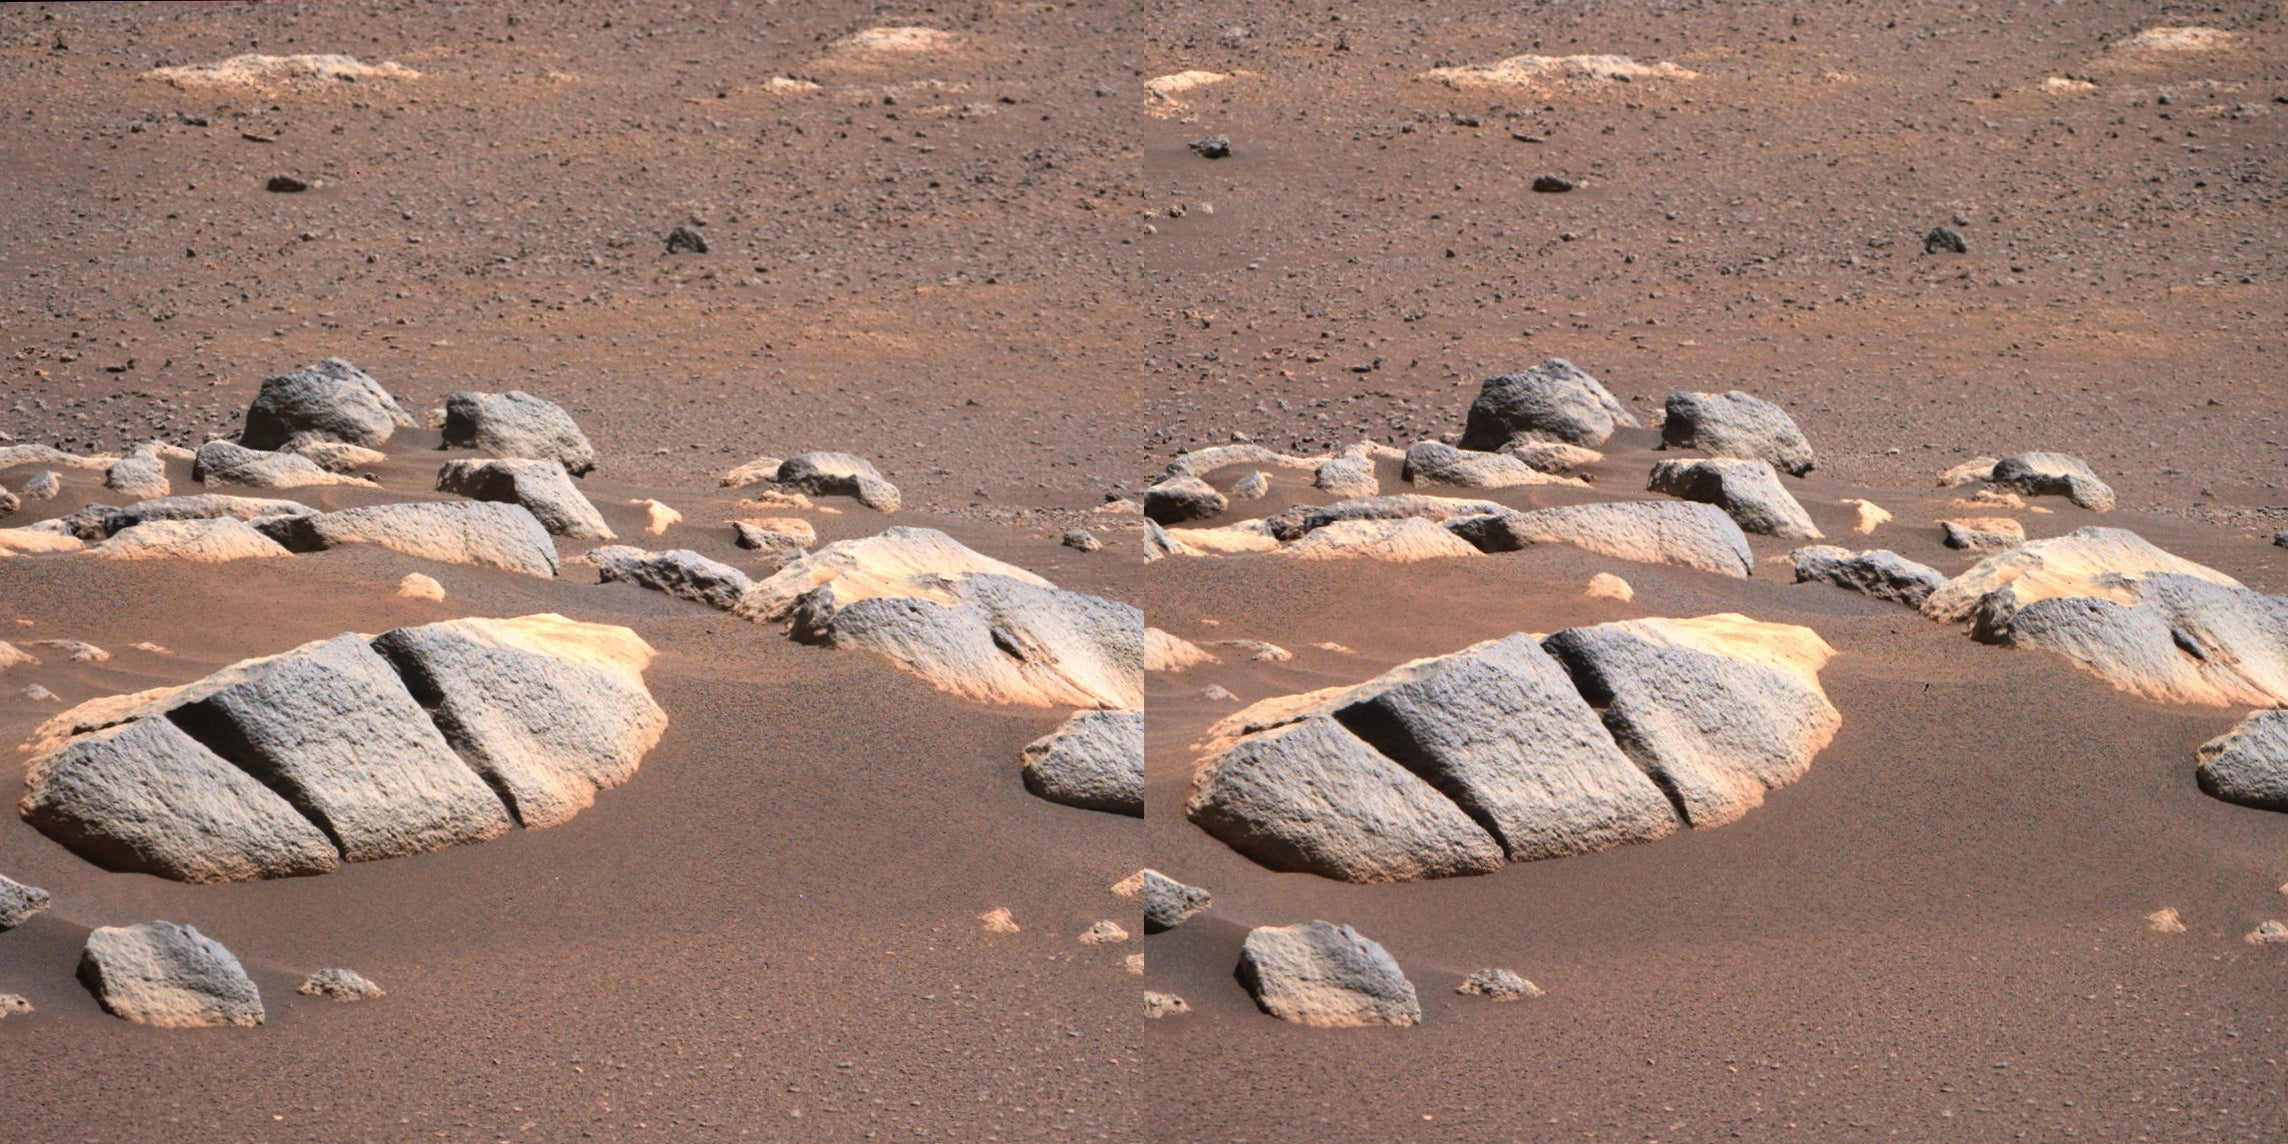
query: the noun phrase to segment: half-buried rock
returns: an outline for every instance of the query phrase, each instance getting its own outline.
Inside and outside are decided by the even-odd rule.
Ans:
[[[2078,507],[2097,512],[2109,512],[2117,503],[2113,490],[2081,459],[2060,453],[2032,452],[2007,457],[1996,463],[1989,478],[1992,482],[2028,495],[2063,495]]]
[[[1792,539],[1818,539],[1823,535],[1799,503],[1781,484],[1771,463],[1759,459],[1717,458],[1698,460],[1671,460],[1658,462],[1652,470],[1647,489],[1724,508],[1743,531]]]
[[[1929,595],[1921,610],[1933,619],[1954,622],[1972,619],[1988,595],[2006,591],[2012,610],[2046,598],[2062,596],[2097,596],[2127,603],[2128,596],[2118,581],[2132,580],[2156,573],[2173,573],[2198,577],[2229,587],[2243,587],[2238,581],[2217,571],[2176,556],[2123,529],[2087,526],[2058,537],[2032,541],[1986,558]]]
[[[246,415],[238,443],[251,450],[278,450],[299,435],[372,448],[386,442],[397,428],[411,428],[414,420],[378,382],[343,358],[329,358],[319,363],[265,379]]]
[[[1423,1018],[1415,987],[1383,947],[1345,925],[1314,921],[1283,927],[1259,927],[1248,933],[1236,975],[1264,1012],[1284,1020],[1315,1027],[1413,1026]]]
[[[1801,431],[1788,414],[1778,406],[1740,391],[1721,393],[1680,392],[1667,397],[1662,432],[1663,448],[1696,449],[1713,456],[1764,460],[1792,476],[1801,476],[1815,468],[1816,456]]]
[[[2272,596],[2190,575],[2158,572],[2132,578],[2114,577],[2098,582],[2099,595],[2050,597],[2019,606],[2010,587],[1982,598],[1976,631],[1981,639],[2056,652],[2123,690],[2154,701],[2222,706],[2288,704],[2288,597]]]
[[[291,552],[249,524],[231,517],[208,519],[159,520],[124,528],[91,550],[94,555],[108,559],[133,560],[175,560],[193,563],[221,563],[235,560],[291,557]]]
[[[1307,560],[1366,559],[1403,563],[1442,558],[1468,558],[1480,556],[1479,550],[1433,521],[1417,518],[1405,518],[1390,520],[1344,520],[1318,528],[1280,550],[1286,556]]]
[[[1076,713],[1052,733],[1028,745],[1022,752],[1024,785],[1035,795],[1064,805],[1140,817],[1144,814],[1144,717],[1141,711],[1091,710]]]
[[[2255,712],[2225,734],[2209,741],[2200,748],[2197,775],[2200,788],[2213,797],[2236,804],[2273,811],[2288,811],[2288,710],[2274,709]]]
[[[350,544],[371,544],[402,554],[435,561],[497,568],[544,578],[554,578],[559,567],[557,553],[545,527],[522,505],[477,501],[390,504],[358,507],[301,518],[277,518],[260,521],[256,526],[293,551],[308,551]]]
[[[98,927],[89,933],[77,976],[111,1015],[142,1024],[171,1028],[262,1025],[266,1016],[258,990],[231,951],[192,928],[164,921],[153,921],[126,927]]]
[[[778,484],[815,496],[824,495],[851,496],[868,507],[886,513],[895,513],[902,505],[902,495],[895,485],[885,479],[870,461],[852,454],[837,452],[810,452],[789,458],[781,464],[776,479]]]
[[[518,504],[529,510],[550,534],[582,539],[611,540],[616,536],[592,503],[576,487],[560,461],[507,458],[485,460],[455,459],[442,466],[436,482],[437,490],[484,501]]]
[[[1564,359],[1553,358],[1521,373],[1488,378],[1468,411],[1461,447],[1474,450],[1496,450],[1513,442],[1553,441],[1594,448],[1605,443],[1616,426],[1635,427],[1639,424],[1597,380]]]
[[[1917,608],[1946,581],[1937,570],[1907,559],[1890,550],[1872,550],[1856,553],[1841,547],[1823,545],[1800,548],[1790,553],[1797,583],[1821,581],[1881,599]]]
[[[449,395],[442,435],[443,447],[470,447],[495,457],[557,460],[572,476],[584,476],[597,466],[596,449],[568,413],[554,403],[518,389],[498,394],[470,391]]]
[[[597,566],[601,583],[625,582],[728,611],[738,606],[752,586],[751,578],[742,570],[687,549],[650,552],[630,546],[614,545],[591,550],[586,558]]]
[[[1520,512],[1496,506],[1497,511],[1449,520],[1445,526],[1480,550],[1488,553],[1515,551],[1537,543],[1563,543],[1602,555],[1639,562],[1674,564],[1742,579],[1751,575],[1755,559],[1741,528],[1719,507],[1693,502],[1641,501],[1572,505]]]
[[[370,481],[329,471],[309,458],[296,453],[258,451],[225,441],[211,441],[200,447],[194,458],[193,478],[203,484],[225,483],[259,488],[286,489],[317,486],[344,485],[371,486]]]
[[[1581,485],[1581,481],[1544,472],[1505,452],[1471,452],[1435,441],[1422,441],[1408,448],[1401,477],[1409,482],[1486,489],[1536,485]]]

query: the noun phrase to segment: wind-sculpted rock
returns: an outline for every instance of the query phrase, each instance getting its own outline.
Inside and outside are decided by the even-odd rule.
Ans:
[[[1945,577],[1936,570],[1907,559],[1889,550],[1873,550],[1857,553],[1836,546],[1808,546],[1790,552],[1797,583],[1821,581],[1880,599],[1920,608],[1926,599],[1945,583]]]
[[[230,517],[207,519],[159,520],[124,528],[91,550],[98,557],[119,560],[174,560],[192,563],[222,563],[236,560],[290,557],[292,553],[249,524]]]
[[[1512,511],[1495,501],[1463,499],[1409,493],[1351,499],[1324,506],[1298,505],[1267,518],[1263,524],[1274,537],[1284,542],[1296,541],[1312,531],[1344,521],[1417,518],[1437,523],[1462,517]]]
[[[1339,521],[1311,531],[1301,539],[1281,549],[1283,554],[1298,559],[1370,559],[1403,563],[1432,559],[1478,557],[1480,551],[1432,521],[1418,518],[1364,519]]]
[[[2225,706],[2288,706],[2288,597],[2273,596],[2187,574],[2156,571],[2140,575],[2099,577],[2095,585],[2103,594],[2053,596],[2019,604],[2015,583],[1980,600],[1977,635],[2013,646],[2053,650],[2123,690],[2154,701]]]
[[[166,1028],[261,1025],[266,1017],[258,990],[236,958],[226,948],[192,928],[161,920],[125,927],[98,927],[89,933],[77,975],[108,1013],[132,1022]]]
[[[512,458],[482,460],[460,459],[449,461],[442,467],[436,481],[437,490],[478,500],[522,505],[551,534],[581,539],[610,540],[617,538],[596,508],[577,488],[561,464],[554,460]]]
[[[1949,623],[1972,619],[1988,595],[2007,589],[2006,610],[2011,612],[2042,599],[2063,596],[2092,596],[2128,603],[2131,597],[2116,580],[2134,579],[2155,573],[2177,573],[2238,589],[2240,582],[2220,572],[2176,556],[2123,529],[2087,526],[2058,537],[2033,541],[1990,556],[1930,594],[1921,607],[1926,616]]]
[[[1422,441],[1407,450],[1402,477],[1409,482],[1489,489],[1533,485],[1582,485],[1578,479],[1555,476],[1535,468],[1505,452],[1470,452],[1434,441]]]
[[[414,420],[378,382],[343,358],[329,358],[316,364],[265,379],[245,418],[238,443],[251,450],[278,450],[299,435],[369,447],[386,443],[397,428],[412,428]]]
[[[727,611],[737,607],[754,584],[744,571],[685,549],[651,552],[629,546],[614,545],[592,550],[586,556],[598,569],[601,583],[626,582]]]
[[[1632,620],[1564,630],[1545,640],[1545,649],[1566,666],[1585,700],[1597,708],[1622,751],[1666,790],[1690,826],[1698,829],[1732,822],[1763,802],[1765,793],[1799,779],[1842,722],[1820,685],[1817,672],[1834,651],[1809,628],[1760,622],[1734,613],[1693,618]]]
[[[1670,395],[1666,402],[1666,416],[1662,426],[1663,447],[1695,449],[1713,456],[1764,460],[1792,476],[1801,476],[1815,467],[1816,455],[1791,417],[1776,405],[1734,390],[1724,394],[1683,392]]]
[[[2197,773],[2199,787],[2212,797],[2245,806],[2274,811],[2288,811],[2288,710],[2274,709],[2254,712],[2225,734],[2201,745]]]
[[[1818,539],[1823,535],[1797,500],[1782,486],[1774,468],[1767,461],[1732,458],[1658,461],[1651,473],[1647,489],[1723,508],[1744,531],[1793,539]]]
[[[1754,558],[1741,528],[1721,508],[1699,503],[1645,501],[1572,505],[1522,512],[1497,507],[1498,512],[1449,520],[1447,527],[1485,553],[1515,551],[1536,543],[1563,543],[1602,555],[1639,562],[1674,564],[1743,579],[1752,573]]]
[[[584,476],[597,466],[596,449],[569,414],[554,403],[517,389],[497,394],[471,391],[452,394],[447,399],[442,438],[444,447],[470,447],[495,457],[558,460],[572,476]]]
[[[2064,454],[2041,452],[2030,452],[2007,457],[1996,463],[1989,478],[1992,482],[2028,495],[2063,495],[2078,507],[2097,512],[2109,512],[2117,503],[2113,490],[2080,459]]]
[[[1600,382],[1564,359],[1552,358],[1524,372],[1485,379],[1469,411],[1460,445],[1465,449],[1493,451],[1513,442],[1553,441],[1594,448],[1607,442],[1616,426],[1635,427],[1639,424]]]
[[[300,454],[256,451],[227,441],[211,441],[200,447],[194,458],[193,478],[203,484],[224,483],[260,488],[286,489],[317,486],[340,485],[372,486],[367,480],[328,471]]]
[[[559,558],[546,530],[531,513],[520,505],[470,501],[387,504],[354,508],[302,518],[268,518],[257,525],[292,550],[303,551],[364,543],[423,559],[496,568],[546,578],[556,576]]]
[[[1052,733],[1028,745],[1023,752],[1023,775],[1026,788],[1036,795],[1064,805],[1140,817],[1144,814],[1144,717],[1141,711],[1093,710],[1076,713]]]
[[[884,513],[895,513],[902,505],[902,496],[897,487],[884,478],[870,461],[852,454],[835,452],[812,452],[797,455],[782,463],[776,478],[778,484],[815,496],[824,495],[851,496],[868,507]]]
[[[51,903],[51,895],[47,890],[22,884],[0,875],[0,933],[21,925],[33,916],[48,909]]]
[[[1143,495],[1143,511],[1150,520],[1162,525],[1172,525],[1216,515],[1224,511],[1229,505],[1228,499],[1202,479],[1195,476],[1173,476],[1148,488]]]
[[[1245,940],[1237,976],[1264,1012],[1287,1021],[1313,1027],[1413,1026],[1423,1018],[1415,988],[1383,947],[1345,925],[1314,921],[1290,926],[1254,928]]]

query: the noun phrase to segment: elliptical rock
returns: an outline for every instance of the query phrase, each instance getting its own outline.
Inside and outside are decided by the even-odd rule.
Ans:
[[[518,389],[496,394],[473,391],[452,394],[447,398],[443,446],[473,448],[495,457],[558,460],[571,476],[584,476],[595,469],[598,457],[592,444],[569,414],[557,404]]]
[[[1415,1026],[1423,1017],[1415,988],[1384,948],[1345,925],[1314,921],[1283,927],[1257,927],[1247,935],[1236,976],[1265,1013],[1310,1027]]]
[[[98,927],[89,933],[77,975],[108,1013],[137,1023],[168,1028],[262,1025],[266,1015],[257,989],[231,951],[192,928],[161,920],[125,927]]]
[[[1513,442],[1554,441],[1594,448],[1607,442],[1616,426],[1636,427],[1639,423],[1597,380],[1564,359],[1552,358],[1524,372],[1485,379],[1469,411],[1460,445],[1465,449],[1493,451]]]
[[[374,448],[388,441],[396,428],[412,428],[414,420],[378,382],[346,360],[336,357],[265,379],[246,415],[238,443],[250,450],[278,450],[300,435]]]
[[[1144,717],[1141,711],[1091,710],[1078,712],[1049,734],[1025,747],[1022,755],[1024,784],[1034,795],[1068,806],[1140,817],[1144,814]]]
[[[1816,467],[1814,451],[1790,416],[1777,405],[1738,391],[1723,393],[1681,392],[1668,396],[1662,431],[1663,448],[1697,449],[1712,456],[1763,460],[1797,478]]]

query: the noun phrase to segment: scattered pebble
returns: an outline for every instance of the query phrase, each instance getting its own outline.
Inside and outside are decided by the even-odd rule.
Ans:
[[[13,994],[0,994],[0,1021],[9,1017],[22,1014],[28,1014],[34,1011],[34,1006],[24,997]]]

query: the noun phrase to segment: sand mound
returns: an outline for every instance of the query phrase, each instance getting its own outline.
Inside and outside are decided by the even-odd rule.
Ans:
[[[361,82],[371,80],[410,80],[420,78],[419,72],[389,60],[370,65],[346,54],[302,54],[286,56],[243,54],[219,62],[155,68],[143,75],[180,88],[224,86],[244,86],[267,90],[278,84],[333,82]]]
[[[2167,52],[2200,52],[2220,50],[2232,46],[2237,39],[2235,33],[2218,29],[2195,26],[2161,26],[2143,30],[2112,45],[2116,50]]]
[[[1627,56],[1591,54],[1552,57],[1525,53],[1490,64],[1441,67],[1421,73],[1421,77],[1458,89],[1483,88],[1545,88],[1559,85],[1635,81],[1649,79],[1696,79],[1697,73],[1668,62],[1641,63]]]

